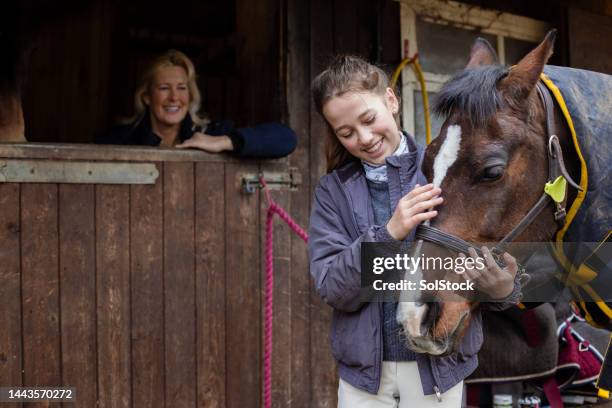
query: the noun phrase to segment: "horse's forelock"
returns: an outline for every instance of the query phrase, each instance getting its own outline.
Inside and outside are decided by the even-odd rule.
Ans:
[[[446,117],[454,112],[466,117],[473,126],[480,127],[485,126],[489,118],[494,115],[503,103],[503,97],[497,86],[500,80],[508,74],[508,68],[503,66],[486,65],[462,70],[445,83],[435,98],[434,105],[435,114]]]

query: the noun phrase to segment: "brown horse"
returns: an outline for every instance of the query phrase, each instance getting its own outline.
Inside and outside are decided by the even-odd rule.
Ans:
[[[552,201],[541,202],[543,186],[549,179],[549,135],[547,131],[547,116],[543,98],[535,88],[553,49],[555,32],[551,30],[541,44],[511,68],[498,65],[496,53],[485,40],[478,39],[472,48],[467,66],[444,85],[436,99],[436,111],[447,117],[438,137],[428,146],[423,164],[423,171],[428,180],[441,187],[445,200],[431,226],[435,232],[441,232],[443,241],[458,238],[460,243],[497,243],[501,241],[534,242],[550,241],[559,227],[553,215],[558,210]],[[469,299],[462,301],[445,301],[444,297],[437,296],[434,311],[428,298],[418,302],[401,302],[398,308],[398,320],[404,327],[409,347],[417,351],[438,355],[450,353],[458,345],[478,303]],[[566,179],[578,179],[579,173],[578,160],[571,146],[571,136],[560,111],[555,104],[554,111],[554,125],[565,162]],[[536,216],[525,217],[537,203],[541,207]],[[430,255],[433,247],[426,242],[422,250]],[[569,203],[575,197],[576,189],[569,189]],[[512,231],[519,223],[522,227]],[[520,261],[520,254],[514,254]]]

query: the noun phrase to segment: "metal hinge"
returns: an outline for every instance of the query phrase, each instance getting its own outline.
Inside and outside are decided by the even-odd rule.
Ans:
[[[251,173],[242,175],[242,183],[243,191],[250,194],[254,193],[256,189],[259,189],[263,187],[260,181],[260,177],[263,177],[267,184],[269,189],[273,190],[277,190],[284,186],[288,186],[290,190],[295,191],[302,182],[302,177],[297,168],[291,167],[288,172],[268,172],[266,171],[256,174]]]
[[[159,173],[154,163],[129,163],[107,162],[77,162],[46,160],[22,160],[0,159],[0,183],[68,183],[91,184],[155,184]]]

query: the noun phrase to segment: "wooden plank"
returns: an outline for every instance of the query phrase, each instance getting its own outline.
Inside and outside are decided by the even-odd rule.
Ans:
[[[194,163],[166,163],[164,167],[164,268],[165,330],[166,406],[177,407],[193,407],[196,402],[195,324],[194,234]]]
[[[30,184],[21,186],[22,293],[23,333],[23,386],[57,386],[61,385],[59,305],[58,258],[58,189],[56,185],[44,185]]]
[[[83,13],[80,18],[64,18],[55,31],[56,39],[53,44],[54,53],[60,61],[73,61],[69,64],[64,64],[58,67],[58,81],[65,90],[61,93],[62,103],[56,105],[56,122],[59,130],[57,142],[64,141],[75,141],[72,133],[79,134],[87,133],[90,128],[85,128],[85,123],[89,122],[91,127],[93,120],[88,111],[91,103],[83,104],[78,96],[84,94],[93,95],[90,84],[95,83],[94,78],[88,79],[91,72],[89,52],[92,52],[90,46],[90,35],[84,30],[84,26],[93,24],[90,17]],[[43,94],[39,97],[47,99],[48,95]],[[78,110],[81,115],[72,115]],[[44,129],[42,135],[37,137],[44,137]],[[103,95],[95,95],[100,98]],[[45,118],[48,122],[51,118]]]
[[[389,68],[388,71],[392,71],[399,63],[402,57],[401,52],[400,8],[400,2],[391,1],[382,1],[382,16],[377,17],[382,20],[381,47],[381,62]]]
[[[279,7],[281,2],[273,0],[260,0],[256,2],[245,0],[238,0],[235,7],[238,11],[236,21],[236,35],[238,39],[236,49],[238,74],[240,78],[241,84],[249,84],[249,87],[242,87],[242,98],[234,103],[241,104],[246,113],[247,125],[278,118],[280,110],[279,87],[280,60],[279,41],[280,28]]]
[[[69,162],[42,160],[0,160],[0,182],[37,183],[68,183],[91,184],[154,184],[159,173],[153,164],[104,162]]]
[[[291,264],[290,260],[291,242],[291,230],[276,214],[273,221],[273,265],[274,269],[273,306],[272,389],[272,399],[273,407],[290,407],[292,402],[291,389],[292,373],[291,368],[292,364],[291,321],[292,314],[291,305]],[[261,272],[262,290],[265,295],[266,270],[267,259],[266,254],[266,216],[268,205],[265,198],[265,194],[261,190],[260,197],[261,242],[261,256],[263,261],[260,268]],[[271,190],[270,195],[275,202],[290,213],[289,188],[285,187],[279,190]],[[287,165],[261,165],[261,172],[271,174],[287,172]],[[261,319],[264,323],[261,330],[265,330],[265,296],[263,298]]]
[[[354,0],[333,0],[333,36],[334,52],[337,54],[341,53],[346,54],[359,54],[359,46],[358,42],[359,36],[359,26],[360,24],[358,12],[358,6]]]
[[[572,67],[591,70],[608,74],[612,74],[612,45],[609,40],[612,33],[612,17],[608,15],[596,14],[575,8],[569,8],[569,44],[570,62]]]
[[[133,146],[123,146],[57,143],[53,144],[37,143],[20,144],[10,143],[0,143],[0,158],[25,158],[38,159],[79,160],[118,161],[143,162],[245,162],[245,160],[228,154],[214,154],[194,149],[185,149]],[[274,160],[265,160],[269,162],[282,162],[282,158]],[[254,160],[246,161],[255,162]]]
[[[332,357],[329,341],[321,341],[329,338],[329,331],[331,315],[331,309],[322,302],[311,283],[310,314],[310,364],[309,369],[311,377],[311,401],[319,407],[336,407],[338,379],[337,381],[335,362]],[[334,52],[347,51],[347,47],[340,44],[343,48],[332,48],[335,40],[334,31],[334,24],[338,24],[338,19],[344,18],[342,13],[336,15],[336,20],[332,22],[333,10],[333,3],[322,0],[315,0],[311,4],[311,76],[315,76],[325,67],[326,61],[324,56],[333,54]],[[325,173],[325,156],[324,152],[325,138],[329,137],[328,129],[323,120],[311,105],[310,152],[309,156],[311,181],[310,188],[311,194],[318,181]],[[352,4],[347,7],[352,8]],[[336,10],[340,10],[336,5]]]
[[[311,63],[310,34],[311,20],[309,3],[299,0],[290,0],[287,5],[288,55],[287,66],[291,68],[287,74],[287,104],[289,115],[289,126],[296,131],[298,142],[297,150],[289,157],[290,165],[296,167],[302,175],[302,184],[297,191],[290,192],[290,201],[291,215],[303,228],[307,228],[310,210],[310,162],[309,158],[310,144],[310,102],[312,98],[310,93]],[[308,408],[318,404],[311,402],[311,388],[312,378],[310,368],[311,361],[310,344],[310,276],[308,272],[308,261],[306,244],[294,234],[291,234],[290,265],[291,281],[290,286],[291,308],[291,402],[290,407],[299,407]]]
[[[244,195],[241,191],[240,174],[258,171],[255,166],[244,164],[227,164],[225,178],[226,214],[226,280],[229,284],[226,290],[226,325],[232,334],[228,333],[226,345],[227,361],[227,382],[226,386],[227,408],[255,407],[261,403],[261,305],[260,266],[259,251],[260,242],[258,212],[258,195]]]
[[[131,407],[130,338],[130,300],[129,223],[129,200],[130,186],[96,186],[96,258],[97,290],[97,320],[98,368],[98,407]]]
[[[361,0],[357,0],[356,4],[353,5],[357,12],[357,20],[355,25],[357,30],[357,54],[363,57],[370,62],[377,63],[376,58],[376,41],[378,34],[377,17],[381,12],[382,6],[381,1]]]
[[[131,282],[131,312],[132,318],[131,329],[132,367],[132,403],[134,407],[164,407],[165,400],[164,377],[164,328],[163,273],[163,226],[162,209],[163,197],[162,188],[163,184],[161,176],[155,185],[132,186],[130,190],[130,220]],[[162,164],[158,162],[158,168],[162,171]]]
[[[90,75],[85,81],[88,87],[87,94],[97,96],[87,105],[88,111],[81,129],[73,129],[74,133],[78,132],[78,139],[73,140],[79,142],[91,142],[93,136],[90,129],[104,129],[109,123],[109,110],[116,100],[109,104],[110,89],[118,84],[111,82],[111,61],[117,60],[116,42],[113,37],[116,32],[117,5],[109,2],[95,2],[88,12],[89,21],[84,21],[84,26],[90,35],[89,42],[86,47],[89,48],[88,65]],[[76,97],[77,102],[81,100],[79,93]]]
[[[329,333],[332,314],[332,309],[322,301],[316,292],[312,288],[311,307],[311,364],[310,369],[313,380],[312,389],[312,401],[319,401],[319,407],[337,407],[337,399],[338,379],[336,371],[336,363],[332,356],[331,347],[329,343]]]
[[[61,311],[62,382],[64,386],[76,387],[79,405],[95,407],[97,398],[96,349],[96,309],[95,298],[96,294],[95,255],[95,200],[94,187],[85,185],[59,185],[59,251],[60,255]]]
[[[0,184],[0,241],[0,300],[0,328],[0,383],[4,386],[22,386],[22,368],[21,327],[22,323],[20,269],[20,227],[19,201],[20,187],[16,184]]]
[[[197,163],[196,168],[195,193],[196,197],[196,243],[196,265],[197,365],[197,406],[204,408],[226,408],[226,339],[225,302],[227,282],[225,265],[226,261],[225,210],[225,170],[223,165],[208,163]]]
[[[56,61],[60,59],[54,53],[61,53],[58,49],[64,41],[61,37],[62,24],[42,24],[38,33],[37,48],[36,52],[31,53],[28,63],[28,72],[37,72],[29,75],[24,87],[22,97],[24,109],[24,119],[27,124],[26,133],[27,140],[31,140],[54,142],[59,140],[59,128],[62,121],[63,94],[62,89],[63,83],[57,79],[62,77],[62,69],[69,69],[72,64],[49,63],[49,61]],[[48,13],[50,8],[45,8],[37,13]],[[59,98],[48,99],[52,95],[62,96]],[[51,106],[54,114],[49,114]]]
[[[311,54],[310,69],[310,73],[313,78],[326,68],[334,54],[333,41],[334,43],[333,28],[333,6],[332,2],[321,0],[313,0],[311,3],[311,42],[310,50]],[[325,139],[328,135],[328,129],[320,115],[317,113],[315,107],[311,105],[310,152],[310,173],[313,180],[319,180],[321,176],[325,174],[325,155],[324,151]],[[315,186],[311,185],[311,191]]]

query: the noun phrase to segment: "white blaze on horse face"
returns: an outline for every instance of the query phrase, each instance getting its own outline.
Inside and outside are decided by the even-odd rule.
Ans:
[[[408,299],[418,299],[420,295],[420,289],[413,293],[414,297],[410,296],[410,292],[406,291],[401,291],[398,306],[396,313],[396,320],[404,329],[408,337],[415,338],[421,337],[426,333],[421,333],[421,328],[424,317],[425,318],[428,307],[426,303],[417,303]],[[416,282],[422,278],[422,273],[421,269],[418,265],[415,271],[406,271],[403,279]],[[423,241],[419,239],[412,248],[411,257],[416,258],[422,251]]]
[[[433,170],[434,172],[433,183],[435,187],[440,187],[446,175],[448,170],[457,159],[461,141],[461,127],[458,125],[450,125],[447,129],[446,139],[444,141],[434,161]]]

